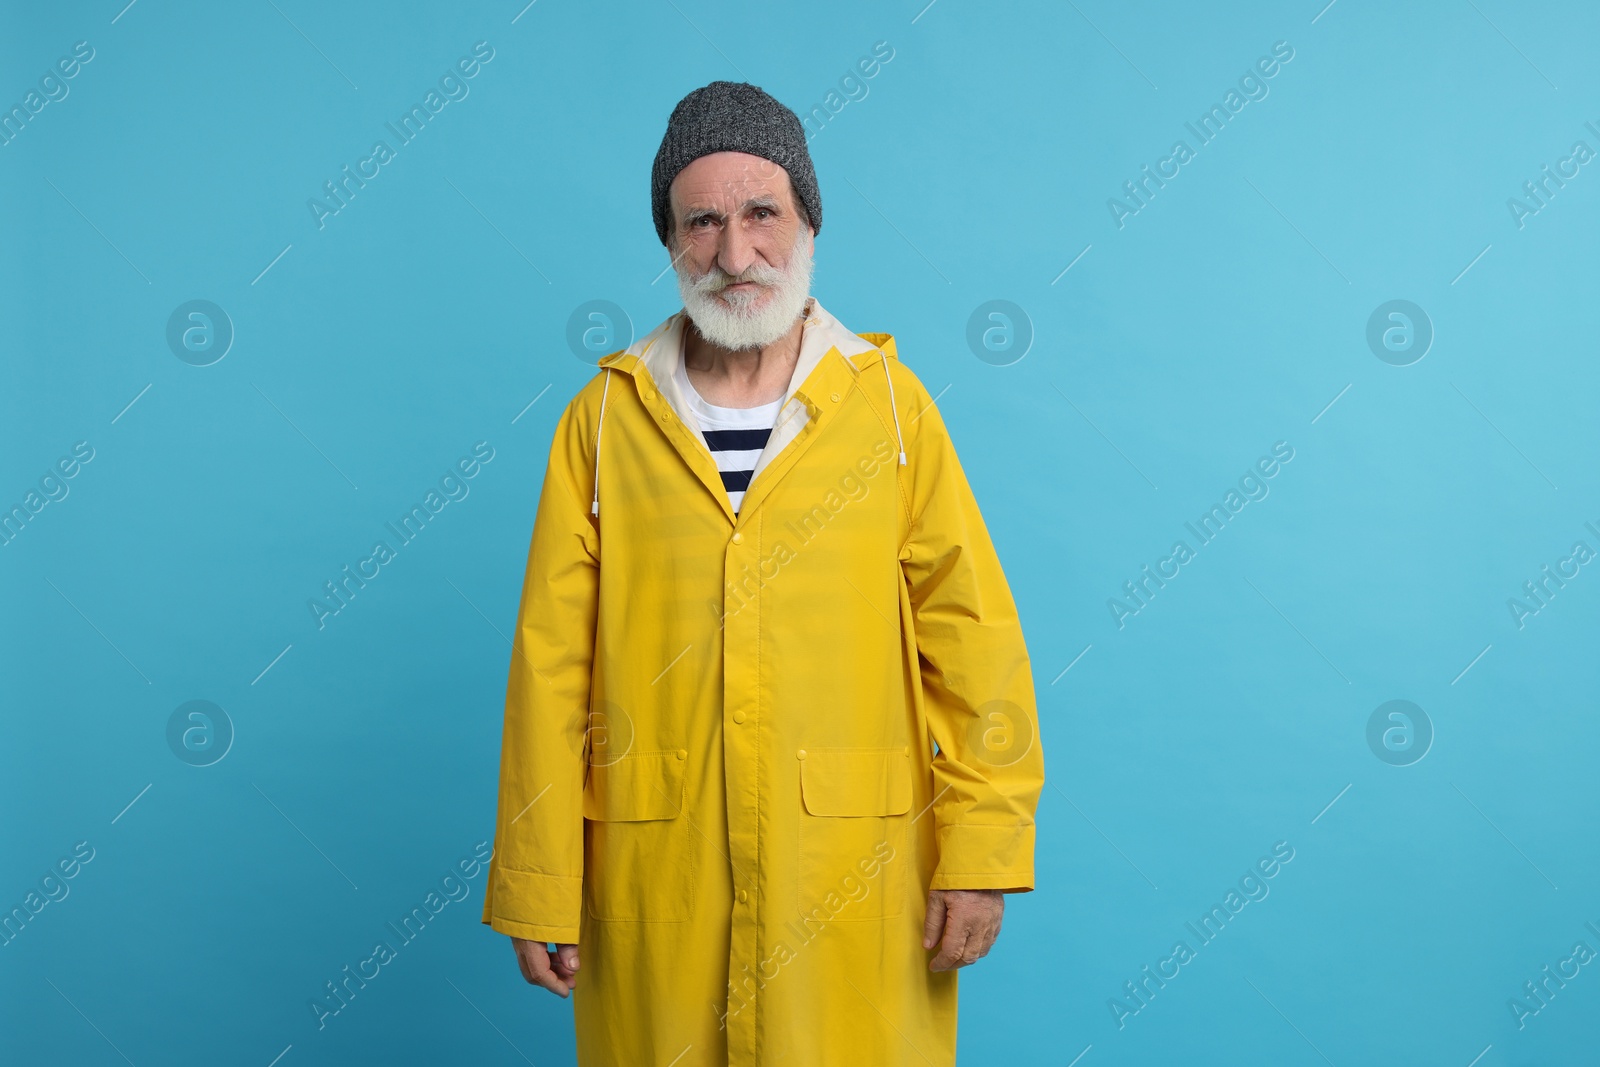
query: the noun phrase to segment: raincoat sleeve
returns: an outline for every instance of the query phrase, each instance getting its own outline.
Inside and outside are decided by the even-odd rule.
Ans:
[[[1028,891],[1034,887],[1035,814],[1044,774],[1031,669],[1015,604],[994,547],[938,409],[915,376],[903,370],[897,377],[910,383],[900,423],[910,430],[906,441],[910,534],[900,556],[911,605],[926,720],[937,750],[932,759],[938,861],[930,888]]]
[[[482,922],[501,933],[539,942],[576,943],[579,937],[583,864],[583,736],[587,720],[597,607],[599,536],[590,516],[591,443],[579,396],[557,422],[533,530],[514,636],[504,717],[494,852],[490,864]]]

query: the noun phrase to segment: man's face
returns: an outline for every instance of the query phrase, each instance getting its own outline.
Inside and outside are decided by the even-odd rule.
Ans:
[[[809,225],[792,192],[788,175],[782,167],[758,156],[737,152],[718,152],[696,159],[677,175],[668,192],[673,221],[669,251],[679,272],[698,279],[718,267],[727,277],[711,296],[731,311],[754,311],[771,299],[772,286],[749,280],[735,281],[748,272],[759,275],[786,268],[797,239],[810,240]]]

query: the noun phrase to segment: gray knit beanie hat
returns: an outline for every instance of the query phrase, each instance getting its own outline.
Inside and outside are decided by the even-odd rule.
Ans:
[[[803,125],[795,113],[761,89],[748,83],[717,81],[689,93],[675,106],[653,164],[651,185],[654,222],[661,242],[666,245],[672,223],[668,193],[671,183],[684,168],[698,158],[720,151],[743,152],[763,158],[783,167],[815,233],[820,231],[821,211],[820,197]]]

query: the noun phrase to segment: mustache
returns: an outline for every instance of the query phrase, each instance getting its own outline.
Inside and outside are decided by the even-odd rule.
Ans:
[[[714,294],[731,285],[743,282],[750,282],[769,287],[780,283],[788,276],[783,269],[762,264],[753,264],[736,276],[730,274],[715,264],[705,273],[693,279],[690,284],[695,292],[708,295]]]

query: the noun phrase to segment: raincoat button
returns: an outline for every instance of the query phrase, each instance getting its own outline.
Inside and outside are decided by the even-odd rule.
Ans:
[[[910,750],[909,746],[904,746],[902,752],[903,755],[908,756],[910,755]]]
[[[746,719],[745,713],[741,710],[736,710],[732,716],[734,722],[741,725]]]
[[[841,398],[839,393],[835,392],[831,394],[831,400],[836,403],[840,401]]]
[[[796,754],[797,759],[803,760],[807,757],[807,753],[805,749],[799,749]]]
[[[743,542],[743,537],[742,532],[738,532],[736,531],[731,538],[732,543],[739,544]]]
[[[748,892],[744,889],[740,888],[737,893],[737,898],[740,903],[745,903],[748,899]]]
[[[679,749],[676,753],[676,758],[679,760],[685,760],[688,752],[684,749]]]

